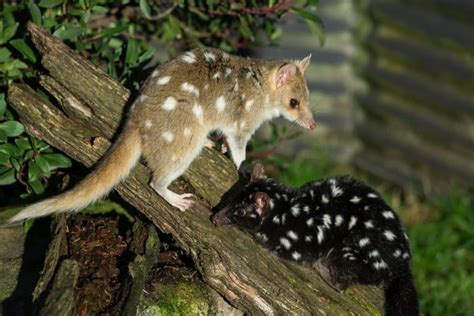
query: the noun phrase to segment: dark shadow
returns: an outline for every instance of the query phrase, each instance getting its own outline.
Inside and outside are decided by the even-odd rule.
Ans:
[[[22,264],[18,278],[18,284],[13,294],[2,303],[3,315],[7,316],[16,315],[32,315],[35,313],[32,294],[40,277],[40,272],[42,271],[48,246],[52,238],[50,227],[51,227],[51,219],[49,217],[35,220],[26,237]]]

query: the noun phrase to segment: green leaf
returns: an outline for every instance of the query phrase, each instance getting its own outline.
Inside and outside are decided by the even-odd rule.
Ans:
[[[3,143],[7,141],[7,135],[5,131],[1,130],[0,131],[0,143]]]
[[[71,161],[69,158],[62,154],[56,153],[52,154],[44,154],[42,155],[44,159],[46,159],[50,166],[50,170],[53,170],[59,168],[67,168],[71,166]]]
[[[325,42],[324,27],[324,23],[319,17],[312,13],[303,10],[298,8],[293,7],[292,9],[294,13],[305,19],[310,29],[318,38],[321,48],[324,44]]]
[[[31,149],[31,145],[27,138],[17,138],[16,140],[15,138],[15,143],[19,149],[26,150]]]
[[[40,179],[41,173],[42,173],[41,170],[36,163],[30,160],[28,163],[28,182],[32,182],[37,180]]]
[[[24,128],[22,124],[20,122],[14,121],[5,121],[7,122],[0,123],[0,130],[1,130],[5,131],[8,137],[14,137],[19,135],[23,133],[24,132]]]
[[[132,65],[135,64],[138,57],[138,42],[134,39],[129,39],[128,42],[127,47],[125,60],[128,65]]]
[[[254,35],[248,24],[248,23],[244,17],[241,16],[239,17],[240,21],[240,28],[239,28],[243,35],[248,38],[252,41],[254,41]]]
[[[2,47],[4,48],[0,48],[0,63],[2,63],[6,61],[10,58],[11,54],[10,50],[6,49],[8,48]]]
[[[74,39],[83,34],[83,29],[80,27],[74,27],[66,28],[62,26],[54,32],[53,35],[62,40],[69,40]]]
[[[5,153],[1,152],[0,153],[0,165],[2,165],[8,162],[10,157],[11,156]]]
[[[15,174],[15,170],[13,169],[9,169],[9,170],[0,174],[0,185],[8,185],[12,184],[16,182]]]
[[[42,184],[40,180],[35,180],[37,181],[29,182],[28,183],[36,195],[39,195],[43,193],[45,189],[43,184]]]
[[[103,200],[95,203],[81,210],[80,212],[86,214],[107,214],[113,212],[117,213],[117,214],[125,216],[130,222],[134,222],[135,221],[134,217],[127,212],[127,210],[117,203],[109,200]]]
[[[21,150],[12,144],[7,143],[5,144],[0,144],[0,152],[2,152],[7,154],[10,156],[14,157],[20,154]]]
[[[56,6],[64,2],[62,1],[64,0],[41,0],[39,4],[40,7],[47,8],[51,8]]]
[[[18,173],[21,168],[21,166],[17,159],[15,157],[11,157],[10,160],[10,162],[13,166],[16,171],[17,171]]]
[[[6,107],[5,94],[4,93],[0,93],[0,117],[3,117],[4,113],[5,113]]]
[[[25,41],[24,39],[15,39],[10,41],[10,43],[15,49],[21,53],[23,57],[34,63],[37,60],[34,52]]]
[[[7,27],[3,30],[3,32],[0,37],[0,45],[8,42],[10,38],[14,36],[18,27],[19,23],[18,22],[14,24]]]
[[[96,5],[92,7],[92,11],[96,13],[105,14],[109,12],[109,8],[103,6],[97,5]]]
[[[37,165],[41,170],[43,173],[47,173],[51,171],[52,170],[50,165],[47,159],[44,158],[43,155],[38,155],[35,159],[35,161]]]
[[[140,0],[139,5],[142,12],[147,19],[150,19],[151,17],[151,9],[149,5],[147,0]]]
[[[31,0],[30,0],[28,5],[30,13],[31,16],[34,23],[38,25],[42,25],[42,18],[41,11],[37,5],[36,5],[35,1]]]

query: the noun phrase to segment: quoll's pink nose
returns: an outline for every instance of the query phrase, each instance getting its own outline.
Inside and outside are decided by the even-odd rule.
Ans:
[[[316,127],[316,122],[313,120],[311,120],[308,124],[308,128],[311,129],[315,129]]]

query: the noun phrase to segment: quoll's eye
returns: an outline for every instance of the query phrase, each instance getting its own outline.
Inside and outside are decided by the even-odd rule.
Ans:
[[[293,108],[297,108],[299,105],[299,101],[297,99],[291,98],[290,101],[290,107]]]

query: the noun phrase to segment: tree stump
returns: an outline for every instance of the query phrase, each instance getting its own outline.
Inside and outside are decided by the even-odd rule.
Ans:
[[[375,287],[355,286],[340,294],[331,288],[309,268],[281,260],[257,244],[250,235],[232,227],[214,227],[210,221],[210,209],[219,203],[221,197],[237,180],[237,172],[231,161],[216,151],[206,148],[180,179],[174,183],[174,190],[192,192],[198,196],[198,201],[189,211],[181,212],[170,206],[148,186],[149,172],[144,165],[137,166],[126,180],[116,187],[116,191],[129,203],[139,210],[163,232],[171,234],[182,248],[191,255],[197,269],[206,283],[234,306],[252,315],[263,314],[311,314],[334,315],[354,314],[361,315],[380,315],[383,304],[383,297],[380,290]],[[16,83],[9,86],[8,99],[29,133],[47,142],[88,167],[92,166],[107,150],[118,127],[130,92],[90,62],[30,22],[28,28],[32,39],[41,56],[41,63],[45,71],[39,82],[54,98],[49,103],[25,83]]]

